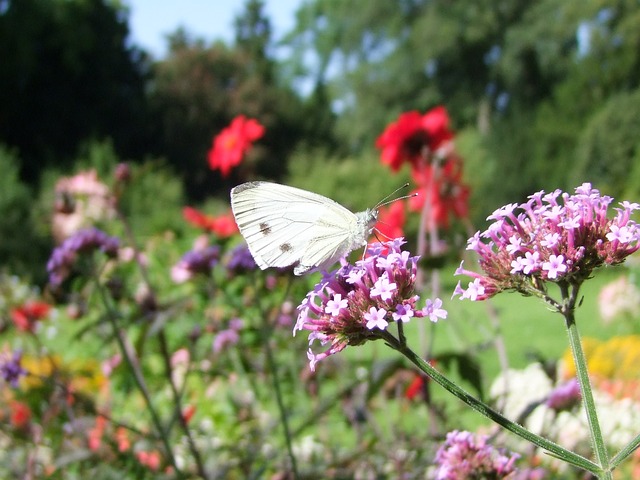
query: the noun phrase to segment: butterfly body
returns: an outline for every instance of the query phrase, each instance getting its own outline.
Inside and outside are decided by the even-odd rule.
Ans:
[[[294,273],[300,275],[313,271],[326,269],[353,250],[367,244],[367,240],[377,220],[377,209],[371,209],[358,213],[354,213],[327,197],[297,188],[268,182],[249,182],[236,186],[231,191],[231,206],[237,224],[241,233],[247,242],[250,251],[259,268],[295,266]]]

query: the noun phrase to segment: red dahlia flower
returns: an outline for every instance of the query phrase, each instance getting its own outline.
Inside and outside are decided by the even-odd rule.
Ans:
[[[216,217],[210,216],[191,207],[187,206],[183,208],[183,218],[189,223],[195,226],[214,233],[221,238],[226,238],[238,232],[237,226],[231,214],[230,213],[221,215]]]
[[[446,109],[442,106],[438,106],[423,115],[416,111],[405,112],[399,116],[397,121],[389,125],[376,141],[376,146],[382,150],[381,157],[383,163],[389,165],[393,171],[397,171],[404,161],[408,161],[415,167],[419,166],[421,160],[438,149],[453,138],[453,133],[449,128],[449,119]]]
[[[214,139],[212,147],[208,153],[208,159],[209,165],[212,170],[220,170],[223,176],[227,176],[232,168],[240,164],[244,156],[250,149],[253,143],[264,135],[265,128],[256,120],[241,115],[233,119],[229,127],[222,130]]]

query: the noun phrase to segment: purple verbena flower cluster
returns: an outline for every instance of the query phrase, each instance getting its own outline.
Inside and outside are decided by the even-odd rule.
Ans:
[[[95,250],[99,250],[111,257],[116,256],[120,243],[118,238],[109,236],[103,231],[96,228],[92,228],[79,231],[66,239],[57,247],[53,251],[47,263],[47,270],[49,274],[49,282],[52,286],[56,287],[62,284],[69,274],[79,254],[85,253],[89,253]]]
[[[498,479],[506,478],[515,472],[515,462],[519,457],[518,453],[509,456],[487,443],[487,436],[473,434],[469,432],[456,430],[448,433],[445,442],[436,453],[435,461],[438,466],[435,477],[438,480]]]
[[[577,379],[574,378],[555,388],[549,395],[545,403],[547,407],[557,411],[567,410],[576,405],[581,401],[581,393],[579,384]]]
[[[27,374],[27,371],[21,367],[22,354],[20,350],[15,350],[12,355],[7,352],[0,353],[0,377],[14,388],[18,386],[19,379]]]
[[[494,221],[483,233],[478,232],[469,240],[467,249],[474,251],[479,255],[479,264],[485,275],[464,269],[461,263],[455,274],[471,276],[475,280],[465,289],[458,283],[454,294],[474,301],[487,299],[501,291],[511,289],[528,294],[541,281],[581,283],[590,276],[594,269],[603,265],[616,265],[640,248],[640,229],[637,223],[630,219],[631,212],[640,208],[638,203],[621,202],[615,218],[607,219],[608,207],[613,201],[611,197],[603,196],[588,183],[583,183],[573,196],[559,190],[547,194],[543,191],[531,195],[528,202],[520,205],[510,204],[500,208],[487,218]]]
[[[298,308],[298,319],[293,331],[309,329],[309,345],[316,340],[323,345],[330,343],[329,349],[316,355],[309,348],[308,355],[312,371],[317,362],[344,349],[348,345],[359,345],[369,340],[378,338],[391,322],[407,322],[412,318],[428,317],[434,322],[447,316],[440,299],[427,300],[425,308],[417,309],[419,296],[415,294],[415,285],[418,257],[412,257],[408,251],[402,251],[400,247],[405,243],[401,237],[392,241],[370,245],[367,251],[368,256],[354,265],[345,264],[337,270],[327,274],[306,297]]]
[[[182,283],[190,279],[197,274],[209,275],[212,269],[218,262],[219,258],[220,248],[216,245],[212,245],[185,253],[178,263],[172,267],[171,274],[172,279],[177,283]]]
[[[231,251],[229,260],[227,264],[227,269],[232,272],[235,273],[254,270],[258,267],[246,244],[240,244]]]

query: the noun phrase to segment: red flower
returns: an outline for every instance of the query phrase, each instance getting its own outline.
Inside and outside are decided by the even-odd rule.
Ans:
[[[183,218],[189,223],[195,226],[214,233],[221,238],[226,238],[238,232],[238,229],[234,219],[231,213],[225,214],[215,217],[207,215],[191,207],[188,206],[183,208]]]
[[[182,414],[184,419],[185,423],[189,423],[196,411],[196,406],[192,405],[187,405],[183,410]]]
[[[24,331],[33,332],[37,321],[41,320],[47,317],[51,308],[51,306],[43,302],[28,302],[19,307],[12,309],[10,313],[12,321],[19,330]]]
[[[136,453],[136,457],[140,463],[148,468],[153,471],[158,471],[160,467],[161,460],[159,452],[154,450],[155,451],[140,451]]]
[[[12,401],[10,404],[10,421],[12,425],[16,428],[22,428],[26,426],[29,422],[31,418],[31,411],[28,405],[22,402],[18,401]]]
[[[107,421],[105,417],[101,416],[96,416],[95,426],[88,431],[88,446],[90,450],[95,451],[99,449],[102,442],[102,438],[104,433]]]
[[[436,224],[445,228],[449,228],[449,218],[452,214],[455,218],[466,218],[468,214],[468,203],[470,192],[469,187],[462,183],[462,171],[460,158],[451,154],[444,165],[437,170],[437,178],[432,178],[434,172],[433,167],[425,168],[421,170],[413,170],[413,178],[420,187],[415,191],[419,194],[409,199],[409,211],[421,211],[426,200],[430,203],[431,217]],[[429,185],[429,191],[426,190]]]
[[[418,111],[412,111],[401,114],[396,122],[389,125],[376,141],[376,146],[382,150],[381,155],[382,163],[389,165],[393,171],[397,171],[406,160],[416,167],[431,153],[453,138],[453,133],[449,128],[449,119],[446,109],[442,106],[438,106],[421,116]]]
[[[378,221],[375,228],[385,239],[394,239],[400,237],[404,237],[403,227],[406,219],[404,207],[404,203],[401,201],[397,201],[390,204],[388,208],[382,207],[379,211]]]
[[[212,147],[208,153],[208,160],[210,168],[214,170],[219,169],[225,178],[232,168],[240,164],[245,154],[250,150],[252,143],[260,138],[264,135],[265,128],[256,120],[241,115],[233,119],[229,127],[222,130],[214,139]]]
[[[390,124],[376,141],[376,146],[382,150],[381,157],[383,163],[389,165],[393,171],[397,171],[404,161],[415,162],[417,157],[421,154],[421,150],[427,139],[423,137],[425,133],[421,127],[421,119],[420,114],[416,111],[412,111],[401,114],[396,123]]]
[[[414,378],[405,391],[404,397],[408,399],[412,400],[418,396],[423,390],[425,382],[425,377],[420,375],[416,374]]]
[[[425,114],[422,118],[422,124],[428,135],[429,139],[429,148],[433,151],[435,151],[445,143],[453,139],[453,133],[449,128],[450,119],[445,107],[441,106],[437,106]]]

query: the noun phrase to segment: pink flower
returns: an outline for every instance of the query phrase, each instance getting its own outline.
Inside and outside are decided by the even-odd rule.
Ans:
[[[466,290],[459,283],[454,294],[473,300],[483,300],[501,291],[511,289],[528,295],[541,289],[540,281],[567,282],[578,285],[591,276],[594,269],[600,266],[620,264],[640,247],[640,227],[629,217],[640,205],[622,201],[614,218],[607,218],[608,206],[614,201],[586,183],[576,189],[574,196],[558,190],[548,194],[542,191],[530,196],[528,202],[520,205],[510,204],[495,211],[488,219],[494,221],[486,231],[476,233],[468,242],[468,249],[476,252],[479,256],[479,264],[484,274],[469,272],[461,267],[455,272],[475,278]]]
[[[92,226],[98,221],[114,218],[116,214],[113,198],[108,186],[98,179],[96,170],[82,171],[73,176],[60,178],[56,184],[55,189],[56,200],[52,222],[52,230],[55,241],[59,243],[84,228]]]
[[[488,436],[476,435],[466,431],[456,431],[448,432],[445,442],[436,453],[435,461],[438,466],[435,477],[439,480],[462,480],[474,478],[482,478],[501,479],[510,478],[515,471],[515,462],[520,455],[499,450],[488,443]]]
[[[387,311],[381,308],[377,310],[375,307],[371,307],[368,312],[363,315],[364,319],[367,321],[366,326],[369,330],[376,328],[383,330],[387,327],[388,323],[385,319]]]
[[[380,337],[381,331],[386,329],[391,322],[406,322],[411,319],[434,315],[444,318],[446,314],[438,300],[432,303],[427,302],[427,310],[415,308],[420,298],[414,292],[417,270],[417,258],[402,250],[403,239],[369,245],[368,256],[354,265],[345,264],[337,270],[327,274],[307,296],[298,308],[298,319],[293,331],[309,330],[309,344],[317,341],[324,345],[330,345],[326,351],[316,354],[310,349],[308,355],[312,371],[317,362],[341,351],[349,345],[355,346]]]

